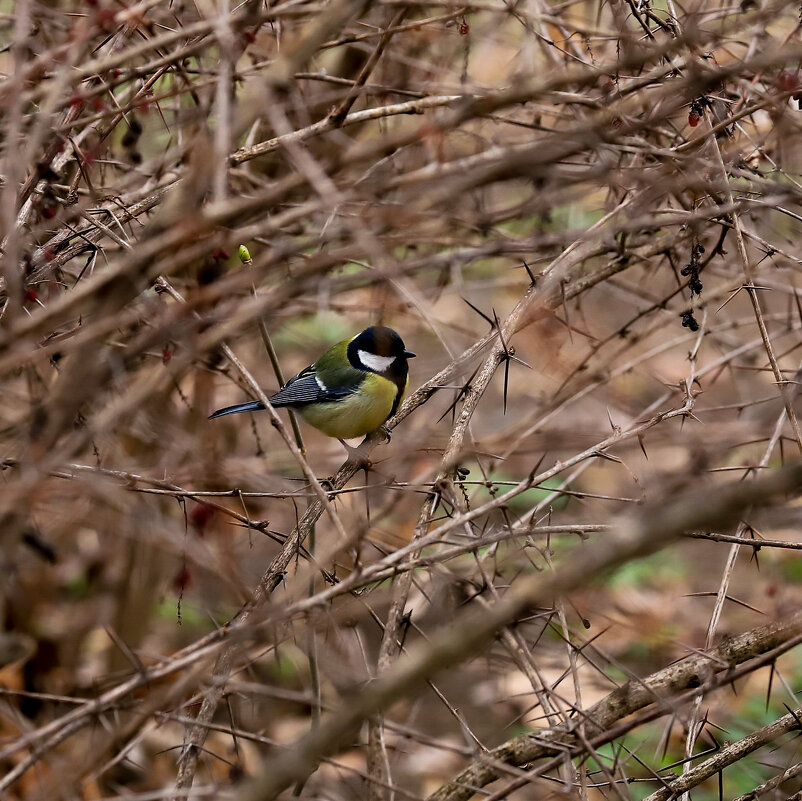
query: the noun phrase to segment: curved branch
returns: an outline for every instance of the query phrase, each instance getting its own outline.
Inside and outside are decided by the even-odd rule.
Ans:
[[[552,598],[586,584],[591,578],[615,566],[661,549],[689,529],[722,526],[736,521],[747,507],[766,504],[780,495],[802,489],[802,464],[797,462],[747,484],[733,483],[718,488],[714,496],[706,489],[687,492],[620,523],[619,528],[604,540],[585,547],[547,578],[539,574],[520,578],[500,601],[490,607],[468,609],[425,644],[420,644],[360,692],[332,712],[317,729],[264,762],[258,778],[244,788],[238,801],[265,801],[272,799],[293,782],[305,780],[320,760],[348,744],[364,722],[445,668],[466,660],[483,648],[499,629],[511,624],[529,609],[549,603]],[[600,729],[633,710],[653,701],[656,693],[670,689],[680,666],[671,666],[662,677],[663,686],[631,682],[610,695],[606,710],[592,708],[588,713],[589,722]],[[498,777],[498,765],[483,760],[430,797],[432,801],[468,800],[476,790]],[[536,738],[519,738],[486,755],[494,763],[523,764],[543,754],[542,735]],[[794,618],[789,632],[788,622],[765,627],[759,639],[765,651],[802,628],[802,613]],[[724,663],[738,662],[738,652],[756,654],[754,631],[721,646]],[[695,667],[694,675],[716,669],[705,655]],[[559,728],[550,735],[556,743],[569,732]]]

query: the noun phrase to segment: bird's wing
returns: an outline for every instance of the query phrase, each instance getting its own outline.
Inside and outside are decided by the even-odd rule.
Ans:
[[[340,386],[328,387],[317,379],[313,365],[306,368],[288,381],[278,392],[269,398],[272,405],[276,407],[291,406],[301,406],[313,403],[323,403],[339,400],[355,392],[358,387],[348,387]]]

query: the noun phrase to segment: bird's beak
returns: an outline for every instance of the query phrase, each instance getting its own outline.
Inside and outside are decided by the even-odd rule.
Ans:
[[[416,354],[415,353],[408,350],[404,350],[404,356],[409,359],[410,358],[415,358]]]

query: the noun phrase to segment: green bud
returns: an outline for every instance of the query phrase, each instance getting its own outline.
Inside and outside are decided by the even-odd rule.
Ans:
[[[238,249],[238,253],[240,260],[243,264],[250,264],[252,261],[250,253],[248,249],[245,245],[240,245]]]

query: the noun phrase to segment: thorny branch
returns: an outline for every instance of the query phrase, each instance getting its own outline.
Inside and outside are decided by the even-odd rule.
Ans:
[[[410,0],[255,3],[40,3],[24,0],[0,20],[0,366],[4,396],[0,443],[0,790],[10,796],[187,797],[195,780],[241,798],[298,796],[466,799],[494,782],[490,799],[547,779],[588,800],[593,786],[626,799],[630,781],[648,782],[652,799],[684,794],[719,775],[729,797],[732,767],[748,762],[756,796],[791,785],[799,763],[782,735],[799,727],[796,662],[783,655],[800,641],[796,567],[799,469],[784,458],[802,446],[797,418],[802,304],[799,287],[802,165],[800,9],[784,2],[555,4]],[[210,410],[248,396],[265,401],[276,381],[265,365],[258,328],[268,327],[286,375],[312,361],[329,344],[376,322],[394,326],[417,353],[409,394],[383,435],[367,437],[365,481],[336,445],[307,428],[305,453],[275,412],[208,422]],[[766,721],[712,753],[698,750],[741,717],[753,694],[723,706],[724,687],[760,670],[768,678]],[[629,739],[632,732],[679,763],[677,772],[663,770]],[[254,254],[247,270],[232,255],[242,243]],[[776,748],[771,765],[753,754]],[[632,561],[660,548],[660,560]]]

